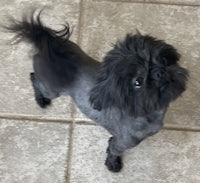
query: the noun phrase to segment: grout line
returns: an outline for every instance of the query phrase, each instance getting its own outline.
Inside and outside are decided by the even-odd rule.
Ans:
[[[74,114],[72,117],[73,118],[64,118],[66,119],[60,118],[45,118],[40,116],[22,115],[4,114],[0,114],[0,119],[17,120],[25,120],[29,121],[44,122],[48,122],[57,123],[70,124],[75,125],[73,124],[82,125],[87,125],[98,126],[98,124],[90,120],[78,118],[74,118]],[[173,124],[170,124],[166,123],[163,128],[165,130],[183,131],[200,132],[200,127],[191,127],[186,125],[181,127],[177,125]],[[74,110],[77,110],[76,109],[73,103],[72,106],[73,104],[72,110],[75,115]]]
[[[76,107],[74,103],[72,103],[71,108],[71,112],[72,124],[70,126],[69,142],[68,151],[67,163],[66,176],[66,183],[70,183],[71,173],[71,166],[73,151],[74,134],[74,132],[76,123],[75,118],[74,119],[76,112],[77,112]]]
[[[74,116],[76,112],[76,108],[75,104],[71,98],[70,101],[70,118],[73,123],[74,120]]]
[[[91,121],[77,120],[76,123],[78,125],[86,125],[99,126],[96,122]]]
[[[79,15],[78,22],[79,20],[78,27],[78,35],[77,42],[79,46],[80,46],[80,45],[82,41],[82,36],[81,32],[82,34],[83,22],[83,0],[80,0],[79,11]]]
[[[183,127],[179,127],[175,125],[171,125],[167,124],[163,127],[163,130],[168,130],[177,131],[181,131],[196,132],[200,132],[200,127],[194,128],[189,127],[187,126]]]
[[[200,5],[200,4],[197,4],[193,3],[195,4],[185,3],[181,3],[171,2],[173,3],[169,2],[162,2],[152,1],[154,0],[150,1],[148,1],[142,0],[144,1],[139,1],[123,0],[124,1],[118,0],[94,0],[92,1],[101,2],[105,1],[109,2],[113,2],[120,3],[118,2],[124,3],[128,3],[143,4],[150,4],[165,5],[180,6],[184,6],[199,7]]]
[[[0,114],[0,119],[16,120],[25,120],[30,121],[45,122],[61,123],[72,123],[72,119],[70,118],[61,118],[51,117],[53,118],[49,117],[46,117],[46,118],[42,116],[26,115],[5,114]]]
[[[71,109],[70,113],[71,111],[72,124],[70,126],[69,142],[68,153],[67,162],[66,179],[66,183],[70,183],[71,173],[71,165],[73,153],[73,147],[74,137],[74,133],[76,122],[75,115],[77,111],[76,108],[75,103],[74,105],[73,100],[71,105]],[[78,26],[78,33],[77,44],[79,45],[81,44],[82,36],[81,36],[83,20],[82,16],[83,12],[82,14],[83,8],[83,0],[80,0],[79,5],[79,9]]]
[[[66,183],[70,183],[71,173],[71,166],[72,158],[73,150],[74,134],[75,126],[75,122],[73,122],[70,126],[69,140],[68,151],[67,160],[66,164],[67,162],[67,167],[65,175],[66,181]]]
[[[0,119],[17,120],[35,121],[38,122],[44,122],[61,123],[72,123],[74,118],[75,123],[76,122],[79,123],[90,124],[95,123],[89,119],[85,118],[86,119],[80,118],[76,118],[71,114],[71,117],[66,118],[52,117],[46,117],[37,115],[33,115],[13,114],[6,113],[8,114],[0,114]],[[72,106],[70,107],[71,109],[72,111]],[[72,105],[74,105],[73,102]],[[71,113],[73,112],[69,112]]]

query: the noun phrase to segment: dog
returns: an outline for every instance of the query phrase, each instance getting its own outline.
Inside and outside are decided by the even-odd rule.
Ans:
[[[35,99],[39,106],[44,108],[50,105],[52,100],[62,95],[69,95],[84,114],[89,118],[96,122],[107,130],[113,136],[108,140],[107,155],[105,164],[110,171],[117,172],[121,170],[123,165],[121,157],[122,153],[126,150],[135,147],[144,139],[158,132],[162,127],[165,114],[170,103],[175,100],[186,90],[186,86],[189,75],[188,70],[179,65],[180,55],[173,46],[148,35],[143,35],[138,32],[134,35],[130,34],[126,35],[124,40],[118,41],[106,55],[101,63],[87,55],[78,45],[69,40],[71,33],[69,25],[67,23],[61,31],[54,30],[44,25],[41,20],[41,12],[37,13],[34,11],[30,14],[24,15],[21,21],[13,19],[10,25],[6,27],[9,31],[15,33],[16,37],[29,42],[36,48],[37,52],[33,57],[33,64],[34,72],[30,74],[30,79],[32,83],[35,95]]]

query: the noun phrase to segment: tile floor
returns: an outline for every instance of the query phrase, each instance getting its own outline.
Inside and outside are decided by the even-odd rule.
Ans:
[[[46,0],[42,1],[36,0],[0,0],[0,24],[5,24],[9,14],[19,19],[22,12],[27,11],[32,7],[47,7],[44,13],[44,20],[49,26],[58,27],[64,21],[68,21],[73,27],[73,33],[72,40],[78,44],[93,57],[101,61],[104,55],[115,41],[124,37],[126,33],[134,33],[136,28],[143,33],[147,33],[165,40],[175,46],[182,55],[181,64],[190,69],[190,81],[188,85],[188,89],[183,96],[171,105],[166,117],[164,129],[154,136],[144,141],[137,147],[124,153],[124,167],[121,173],[116,174],[109,172],[103,164],[106,156],[105,150],[107,145],[107,140],[110,135],[103,129],[85,117],[74,105],[69,97],[62,97],[54,101],[52,106],[45,110],[41,109],[35,104],[32,87],[28,77],[32,69],[31,58],[33,51],[32,47],[24,42],[18,45],[12,45],[8,42],[13,36],[0,28],[0,183],[130,183],[200,183],[200,177],[200,83],[200,6],[199,0],[78,0]]]

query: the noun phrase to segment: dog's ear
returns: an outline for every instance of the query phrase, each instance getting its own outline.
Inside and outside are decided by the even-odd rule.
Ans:
[[[102,110],[102,100],[101,100],[103,91],[103,87],[97,84],[91,91],[90,93],[90,97],[89,99],[91,106],[92,104],[93,109],[100,111]],[[101,90],[102,92],[100,92]]]
[[[116,99],[115,98],[119,99],[120,94],[119,93],[116,89],[116,85],[115,78],[116,80],[115,71],[112,70],[117,67],[113,66],[116,64],[112,57],[108,53],[104,59],[103,63],[101,65],[99,72],[97,76],[96,84],[95,85],[90,92],[90,96],[89,100],[93,108],[100,111],[101,110],[109,107],[114,105]]]
[[[110,63],[104,62],[101,65],[100,71],[99,72],[97,76],[96,83],[95,85],[90,92],[90,96],[89,100],[93,108],[100,111],[101,110],[107,107],[111,101],[112,96],[111,95],[112,91],[109,90],[113,87],[109,85],[113,83],[111,82],[112,76],[109,75],[110,71],[109,69],[112,68],[107,65]]]
[[[176,64],[179,60],[180,59],[180,55],[174,47],[168,44],[164,43],[162,44],[161,44],[159,49],[155,50],[155,54],[153,54],[157,56],[154,59],[154,61],[165,66],[168,66]]]
[[[176,66],[170,66],[167,72],[168,72],[168,78],[169,76],[168,82],[171,84],[168,84],[164,91],[160,90],[160,100],[162,103],[162,101],[167,99],[170,102],[177,99],[186,89],[186,85],[189,77],[189,71],[187,69],[183,68],[178,65],[174,65]]]

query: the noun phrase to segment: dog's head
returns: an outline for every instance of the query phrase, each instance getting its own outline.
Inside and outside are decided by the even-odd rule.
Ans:
[[[161,40],[158,40],[150,36],[144,36],[139,33],[135,35],[127,35],[124,41],[116,43],[111,51],[106,55],[99,71],[96,84],[90,94],[90,101],[94,108],[98,110],[106,109],[112,107],[116,107],[123,111],[135,116],[146,115],[154,111],[166,108],[170,102],[176,99],[186,88],[186,83],[188,76],[188,71],[180,66],[178,62],[180,57],[175,48]]]

